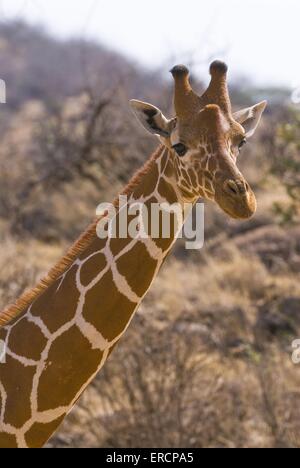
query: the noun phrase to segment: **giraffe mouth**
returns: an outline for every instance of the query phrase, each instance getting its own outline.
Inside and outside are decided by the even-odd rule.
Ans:
[[[241,215],[239,214],[234,213],[229,210],[225,208],[222,208],[222,209],[231,219],[240,220],[246,220],[251,218],[254,214],[254,212],[249,213]]]
[[[247,220],[251,218],[255,213],[257,208],[257,204],[255,196],[253,192],[243,197],[239,200],[235,200],[229,197],[220,197],[216,196],[215,200],[221,209],[231,218],[237,220]]]

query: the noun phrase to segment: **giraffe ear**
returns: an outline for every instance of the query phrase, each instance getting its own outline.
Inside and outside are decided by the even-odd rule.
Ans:
[[[158,108],[148,103],[136,100],[131,100],[130,102],[131,108],[138,120],[147,131],[153,134],[155,134],[166,138],[170,136],[171,131],[174,125],[174,120],[168,120],[162,113]]]
[[[260,121],[262,114],[266,107],[268,101],[263,101],[253,106],[242,110],[241,110],[233,114],[233,118],[244,127],[246,133],[246,137],[251,137],[254,133]]]

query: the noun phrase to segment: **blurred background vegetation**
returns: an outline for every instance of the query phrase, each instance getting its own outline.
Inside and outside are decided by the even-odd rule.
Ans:
[[[269,106],[257,133],[241,154],[239,164],[257,194],[259,206],[257,214],[252,220],[242,223],[230,220],[211,203],[206,206],[206,243],[201,252],[186,251],[179,242],[126,334],[101,374],[90,387],[57,434],[48,444],[52,447],[300,447],[300,370],[291,361],[291,342],[300,336],[300,227],[299,223],[300,139],[300,109],[291,103],[289,90],[272,86],[263,88],[236,81],[230,90],[235,109],[256,103],[261,98],[269,99]],[[19,21],[0,24],[0,75],[8,84],[8,103],[0,111],[0,310],[38,280],[89,223],[99,202],[112,200],[136,169],[140,167],[156,146],[156,142],[139,127],[130,112],[128,102],[130,98],[147,100],[159,106],[168,115],[172,115],[172,84],[165,70],[146,70],[119,54],[91,41],[53,39],[42,30]],[[201,90],[203,83],[197,81],[194,86]]]

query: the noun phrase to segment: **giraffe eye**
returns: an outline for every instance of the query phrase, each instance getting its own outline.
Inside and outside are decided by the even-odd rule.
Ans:
[[[239,150],[243,149],[242,148],[247,142],[246,138],[243,138],[238,147]]]
[[[180,157],[184,156],[186,153],[188,149],[187,148],[183,143],[179,143],[177,144],[176,144],[172,147]]]

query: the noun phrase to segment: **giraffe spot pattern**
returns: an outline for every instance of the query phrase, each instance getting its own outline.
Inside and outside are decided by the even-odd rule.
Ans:
[[[67,322],[73,318],[79,298],[79,292],[76,286],[76,273],[78,266],[74,265],[65,275],[63,281],[63,288],[60,287],[61,281],[60,279],[56,280],[33,304],[31,308],[31,312],[33,316],[40,317],[51,333],[54,333]]]
[[[154,223],[159,223],[158,226],[157,233],[153,240],[157,247],[161,249],[163,253],[169,248],[174,241],[175,227],[175,217],[174,213],[164,213],[164,215],[160,212],[158,218]],[[162,224],[163,215],[168,217],[168,221],[170,225],[170,236],[168,232],[168,237],[163,237]],[[152,229],[156,226],[151,226],[154,222],[154,217],[149,216],[148,223],[148,227],[149,231],[153,236],[154,231]],[[152,197],[146,204],[149,213],[151,213],[150,208],[152,203],[157,203],[156,199]]]
[[[9,449],[12,448],[18,448],[16,437],[13,435],[8,434],[4,432],[0,432],[0,447]]]
[[[116,230],[117,234],[116,237],[113,237],[109,239],[109,245],[111,252],[113,256],[120,254],[132,240],[132,239],[129,235],[129,227],[134,220],[137,220],[137,213],[135,214],[130,214],[127,212],[126,216],[127,228],[125,232],[125,236],[124,238],[119,236],[119,228],[120,218],[120,214],[118,214],[116,221]]]
[[[26,443],[29,448],[38,448],[43,446],[47,442],[49,438],[49,434],[54,433],[59,426],[63,421],[66,415],[64,415],[54,421],[45,424],[39,423],[35,423],[25,435],[25,439]]]
[[[214,172],[217,168],[217,163],[215,159],[216,158],[210,158],[210,159],[208,163],[208,169],[210,172]]]
[[[120,274],[126,277],[128,283],[137,296],[142,297],[149,287],[152,281],[158,262],[151,258],[144,244],[140,242],[137,242],[130,251],[122,256],[117,262],[117,268]]]
[[[122,250],[126,248],[126,247],[131,241],[131,239],[129,238],[114,238],[110,239],[109,245],[112,255],[115,256],[119,254]]]
[[[3,328],[0,328],[0,339],[1,341],[5,341],[6,339],[7,334],[7,330]]]
[[[106,239],[102,239],[96,236],[96,234],[95,235],[96,237],[95,238],[91,243],[78,258],[79,258],[80,261],[83,261],[88,257],[94,253],[97,252],[101,251],[105,246],[106,244]]]
[[[0,364],[0,368],[1,382],[5,390],[7,397],[4,415],[4,423],[9,424],[17,428],[22,427],[25,422],[31,417],[31,408],[30,399],[33,377],[35,373],[35,368],[31,367],[26,367],[14,359],[7,355],[6,364]]]
[[[173,176],[174,169],[174,165],[171,159],[170,158],[165,168],[164,173],[166,177],[171,178],[172,174]]]
[[[151,176],[146,178],[144,181],[144,183],[137,187],[134,191],[134,198],[137,199],[142,197],[146,197],[152,194],[153,190],[153,188],[156,184],[157,181],[159,177],[158,167],[157,164],[154,164],[151,172]]]
[[[158,187],[159,194],[169,203],[171,204],[176,203],[178,202],[178,198],[174,189],[171,184],[164,180],[161,180],[161,181]]]
[[[99,330],[105,339],[111,341],[123,332],[135,309],[137,304],[130,301],[120,292],[114,282],[111,270],[109,270],[102,278],[96,286],[87,292],[82,314],[85,319]]]
[[[195,170],[189,169],[188,172],[190,178],[193,186],[195,189],[197,186],[197,180],[196,175],[194,171]]]
[[[38,326],[33,323],[28,321],[27,317],[25,316],[13,327],[9,336],[8,345],[9,348],[13,353],[25,358],[37,361],[41,358],[41,354],[47,343],[47,339],[43,334]]]
[[[97,253],[87,260],[84,263],[80,269],[80,280],[82,285],[84,286],[88,286],[98,273],[105,268],[107,264],[105,256],[101,253]]]
[[[96,372],[103,354],[100,350],[92,350],[89,342],[80,332],[75,325],[57,338],[52,344],[47,357],[43,371],[39,380],[38,391],[38,411],[44,411],[62,406],[66,406],[70,404],[89,377]]]

